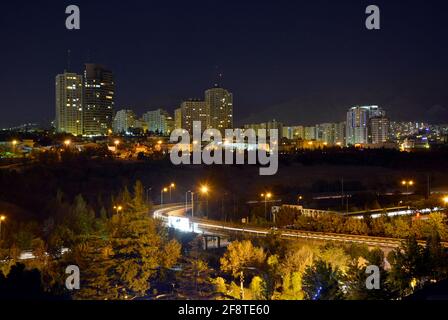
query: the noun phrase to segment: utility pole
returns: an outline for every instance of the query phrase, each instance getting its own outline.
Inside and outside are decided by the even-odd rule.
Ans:
[[[150,202],[150,197],[149,193],[152,191],[152,187],[150,187],[146,189],[146,199],[148,206]]]
[[[192,214],[192,218],[194,218],[194,192],[191,192],[191,198]]]
[[[244,300],[245,296],[244,291],[244,275],[243,271],[241,271],[240,276],[240,294],[241,300]]]
[[[187,212],[188,202],[188,194],[191,193],[191,206],[192,214],[192,218],[194,218],[194,192],[190,191],[187,191],[186,194],[186,200],[185,209]]]

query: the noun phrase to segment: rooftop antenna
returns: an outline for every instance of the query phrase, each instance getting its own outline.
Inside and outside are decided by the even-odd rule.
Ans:
[[[67,72],[70,72],[71,66],[71,51],[72,50],[68,49],[67,54]]]
[[[217,66],[215,67],[216,71],[216,77],[215,81],[216,79],[214,86],[217,87],[221,87],[222,82],[223,78],[223,73],[219,71],[219,66]]]

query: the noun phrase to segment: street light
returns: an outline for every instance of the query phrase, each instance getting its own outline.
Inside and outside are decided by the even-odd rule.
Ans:
[[[188,194],[191,194],[192,214],[192,218],[194,218],[194,192],[190,191],[187,191],[186,194],[186,201],[185,210],[185,214],[187,213],[188,201]]]
[[[123,207],[121,206],[114,206],[114,210],[116,210],[116,212],[118,215],[120,211],[121,212],[123,209]]]
[[[6,216],[2,215],[1,217],[0,215],[0,241],[1,239],[1,228],[2,222],[6,220]]]
[[[150,202],[150,198],[149,194],[152,190],[152,187],[148,187],[147,189],[146,187],[146,199],[148,206]]]
[[[448,196],[445,196],[443,199],[444,204],[447,205],[448,205]]]
[[[208,201],[209,187],[205,185],[201,187],[201,191],[202,195],[205,195],[206,197],[206,208],[207,220],[209,217],[209,199]]]
[[[168,192],[168,188],[163,188],[161,191],[161,206],[163,206],[163,194]]]
[[[406,186],[406,195],[407,199],[409,195],[409,188],[410,186],[414,186],[415,182],[412,180],[403,180],[402,183],[403,186]]]
[[[71,144],[71,140],[68,139],[64,141],[64,145],[67,147],[69,147]]]
[[[170,202],[172,202],[172,188],[173,190],[176,186],[176,185],[175,183],[171,183],[170,187],[169,185],[170,198]]]
[[[265,193],[261,194],[261,197],[264,198],[265,206],[265,218],[267,221],[267,203],[268,199],[271,199],[272,197],[272,193],[268,192],[269,193]]]
[[[16,147],[18,143],[18,141],[17,140],[13,140],[12,143],[13,149],[12,147],[13,151],[11,152],[15,153],[16,151]]]
[[[115,153],[119,154],[118,153],[118,148],[121,142],[120,143],[120,139],[119,141],[118,139],[114,141],[115,149]]]

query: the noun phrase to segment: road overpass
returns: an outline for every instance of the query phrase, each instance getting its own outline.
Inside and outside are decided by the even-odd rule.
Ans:
[[[389,251],[398,247],[402,244],[403,239],[357,235],[305,231],[285,229],[273,229],[250,226],[233,225],[225,222],[208,220],[196,218],[187,217],[186,212],[190,208],[180,205],[175,205],[157,209],[154,212],[154,217],[164,220],[168,226],[178,229],[185,232],[190,232],[210,234],[214,234],[224,236],[232,236],[243,235],[255,237],[264,237],[274,231],[279,234],[282,238],[292,240],[301,240],[331,242],[336,242],[346,244],[362,244],[371,247],[379,247],[385,251]],[[419,241],[420,244],[425,245],[425,241]],[[448,247],[448,243],[443,243],[444,247]],[[178,228],[176,222],[179,221]]]

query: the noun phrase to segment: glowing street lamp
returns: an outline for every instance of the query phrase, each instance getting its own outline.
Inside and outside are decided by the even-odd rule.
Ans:
[[[209,190],[210,189],[206,186],[202,186],[201,189],[201,193],[204,194],[208,194]]]
[[[210,190],[208,186],[204,185],[203,185],[200,190],[202,195],[204,195],[206,198],[206,210],[207,220],[209,216],[209,199],[208,195]]]
[[[115,209],[118,215],[123,209],[123,208],[120,204],[120,206],[114,206],[114,211]]]
[[[448,205],[448,196],[446,196],[442,199],[445,205]]]
[[[71,140],[68,139],[64,141],[64,145],[67,147],[69,147],[71,144]]]
[[[115,148],[115,152],[118,153],[118,148],[121,142],[119,141],[121,140],[116,139],[114,142]]]
[[[12,150],[14,150],[11,152],[15,153],[17,144],[18,144],[18,141],[17,140],[14,140],[10,143],[12,143],[12,148],[13,146]]]
[[[175,189],[176,185],[175,183],[171,183],[169,187],[170,198],[170,202],[172,202],[172,189]]]
[[[164,187],[161,191],[161,206],[163,206],[163,201],[164,203],[163,198],[163,194],[168,192],[169,190],[169,189],[165,187],[165,189]]]
[[[1,228],[2,222],[6,220],[6,216],[2,215],[1,217],[0,215],[0,241],[1,239]]]
[[[406,186],[406,195],[407,199],[409,195],[409,187],[411,187],[415,185],[415,182],[412,180],[403,180],[402,183],[403,186]]]
[[[265,206],[265,218],[267,221],[267,203],[268,199],[271,199],[272,197],[272,193],[269,192],[261,194],[261,197],[264,198]]]

